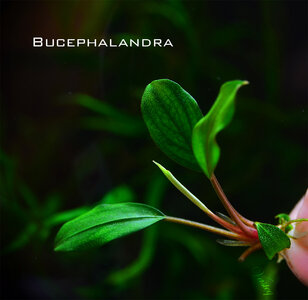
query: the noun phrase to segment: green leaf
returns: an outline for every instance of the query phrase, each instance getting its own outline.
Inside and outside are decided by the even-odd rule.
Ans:
[[[105,195],[102,198],[97,204],[111,204],[127,202],[133,202],[136,197],[133,191],[127,185],[123,185],[114,188]],[[50,227],[62,224],[71,220],[91,210],[92,207],[88,206],[84,206],[61,212],[56,213],[45,220],[44,224],[48,227]]]
[[[34,223],[30,223],[27,225],[25,225],[25,227],[11,243],[2,250],[2,254],[6,254],[20,249],[27,245],[30,241],[31,239],[37,231],[38,230],[38,226]]]
[[[81,124],[84,128],[92,130],[101,130],[110,132],[116,134],[129,137],[136,137],[145,134],[145,127],[143,121],[136,118],[137,117],[126,118],[122,117],[122,118],[92,117],[85,117],[81,119]]]
[[[101,204],[97,206],[90,211],[63,225],[57,235],[55,243],[55,251],[69,251],[87,249],[94,247],[100,246],[112,240],[145,228],[165,218],[164,214],[152,207],[147,205],[136,203],[120,203],[118,204]]]
[[[122,185],[115,188],[110,191],[105,195],[103,197],[101,200],[101,203],[110,204],[120,203],[127,202],[132,202],[134,201],[136,197],[134,193],[130,187],[125,185]]]
[[[216,141],[216,135],[229,124],[232,119],[234,112],[234,102],[237,91],[241,86],[248,84],[247,81],[236,80],[234,81],[226,82],[221,88],[218,96],[210,111],[194,126],[192,137],[192,146],[195,157],[204,172],[210,179],[219,160],[220,153],[220,149]]]
[[[155,253],[158,235],[159,226],[155,226],[148,229],[144,234],[142,245],[138,258],[129,265],[122,269],[113,271],[106,279],[106,281],[112,284],[117,286],[126,284],[128,280],[130,280],[141,275],[148,268],[152,261]],[[162,176],[156,176],[152,177],[148,184],[145,202],[150,205],[157,207],[159,207],[161,202],[167,186],[166,182]]]
[[[290,217],[289,215],[284,213],[281,213],[275,216],[275,218],[277,218],[280,225],[281,225],[289,221],[290,221]]]
[[[99,116],[89,116],[81,118],[81,125],[87,129],[96,130],[105,130],[113,133],[122,135],[127,136],[139,136],[145,133],[145,129],[144,124],[141,119],[137,118],[136,116],[132,116],[121,111],[115,108],[109,104],[101,100],[96,99],[87,95],[82,94],[78,94],[69,99],[74,103],[76,103],[90,110],[99,114]]]
[[[46,220],[44,223],[45,226],[50,227],[51,227],[62,224],[71,220],[89,211],[91,208],[87,206],[83,206],[77,208],[65,211],[59,212],[53,215],[46,219]]]
[[[147,126],[151,136],[159,148],[172,159],[181,165],[192,169],[200,171],[200,169],[193,153],[191,143],[192,131],[195,125],[202,117],[202,113],[197,103],[192,96],[188,93],[178,84],[168,79],[162,79],[151,82],[146,88],[142,97],[141,108],[144,120]]]
[[[170,182],[185,196],[198,207],[202,210],[207,214],[212,214],[212,213],[198,198],[194,195],[183,185],[175,178],[171,172],[158,163],[154,161],[153,161],[159,168]]]
[[[290,221],[290,217],[289,215],[284,213],[281,213],[277,215],[276,214],[275,218],[278,219],[278,224],[283,225],[288,222]],[[284,229],[284,232],[287,233],[293,229],[293,226],[291,224],[287,225]]]
[[[115,118],[120,118],[124,116],[126,116],[109,104],[103,101],[94,98],[88,95],[84,94],[78,94],[73,97],[73,102],[78,104],[95,112],[105,116],[109,116]]]
[[[277,253],[281,251],[286,248],[290,248],[290,240],[288,236],[279,228],[273,225],[269,224],[256,222],[255,224],[258,232],[259,239],[266,254],[269,259],[272,259],[275,255]]]

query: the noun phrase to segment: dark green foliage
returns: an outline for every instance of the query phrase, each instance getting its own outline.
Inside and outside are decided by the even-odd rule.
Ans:
[[[202,115],[201,111],[197,103],[190,94],[185,91],[179,84],[167,79],[162,79],[151,82],[146,88],[142,97],[141,108],[144,120],[149,130],[151,136],[159,148],[172,159],[181,165],[196,170],[200,170],[198,164],[193,155],[191,144],[191,139],[193,127],[200,119]]]
[[[3,1],[1,13],[3,59],[0,116],[0,155],[9,157],[0,162],[1,244],[3,248],[16,241],[19,246],[1,257],[1,295],[3,299],[193,299],[305,299],[308,291],[295,277],[284,263],[270,262],[279,270],[267,273],[268,260],[261,249],[240,265],[237,261],[240,249],[226,249],[215,242],[215,236],[194,229],[161,222],[137,234],[88,251],[61,253],[53,252],[54,237],[71,210],[78,214],[79,208],[91,209],[107,192],[119,185],[126,184],[138,195],[133,202],[142,202],[161,208],[156,204],[147,202],[148,187],[157,175],[167,182],[151,162],[154,158],[170,169],[178,178],[211,207],[222,210],[206,178],[176,165],[172,166],[151,140],[140,114],[140,100],[146,85],[156,78],[169,78],[180,83],[198,102],[203,113],[208,112],[222,83],[235,78],[244,78],[251,81],[251,86],[240,91],[233,122],[217,136],[222,152],[216,174],[235,207],[246,217],[270,223],[277,212],[289,212],[305,191],[307,183],[307,141],[307,69],[305,65],[307,49],[307,3],[303,1],[209,1],[155,0],[141,1]],[[174,48],[98,48],[92,47],[66,48],[32,48],[31,39],[35,30],[44,37],[68,38],[146,38],[169,37],[174,44]],[[139,238],[157,229],[155,253],[151,248],[145,253],[152,253],[146,268],[139,268],[140,274],[121,285],[129,275],[118,276],[113,285],[107,284],[108,275],[133,264],[145,246]],[[164,196],[163,211],[201,221],[205,216],[192,206],[179,205],[182,196],[168,182],[168,190]],[[121,112],[122,116],[102,113],[74,100],[82,94]],[[39,216],[34,212],[20,193],[19,181],[27,184],[37,199]],[[60,195],[57,209],[51,209],[47,202],[49,195]],[[54,225],[44,240],[40,237],[48,219]],[[272,296],[265,295],[264,285],[271,287]],[[83,156],[90,148],[95,150],[97,155]],[[130,120],[122,118],[123,114],[130,116]],[[61,99],[71,100],[71,106]],[[277,281],[276,290],[270,286]],[[85,157],[82,164],[79,157]]]
[[[255,224],[258,231],[258,233],[259,239],[266,254],[269,259],[271,259],[279,252],[286,248],[290,248],[290,239],[282,230],[275,226],[271,224],[262,223],[256,222]]]

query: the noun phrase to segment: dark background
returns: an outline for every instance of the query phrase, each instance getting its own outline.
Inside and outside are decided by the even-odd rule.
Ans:
[[[4,299],[305,299],[308,291],[294,276],[283,261],[280,265],[268,262],[262,252],[253,254],[243,263],[236,262],[243,248],[227,248],[216,243],[214,235],[178,225],[164,223],[90,251],[64,254],[53,252],[53,241],[61,222],[48,227],[47,220],[60,212],[95,204],[110,190],[123,185],[136,201],[153,204],[167,214],[212,224],[206,217],[167,182],[152,163],[153,158],[172,171],[182,182],[214,211],[223,210],[206,177],[176,165],[154,145],[141,119],[140,102],[144,87],[153,80],[165,77],[176,81],[196,99],[204,114],[210,108],[222,83],[229,80],[247,79],[250,85],[240,89],[234,121],[218,138],[222,151],[216,174],[234,206],[248,218],[273,224],[276,213],[289,212],[305,191],[307,180],[307,1],[1,1],[1,116],[0,175],[1,218],[1,292]],[[33,36],[49,38],[171,38],[174,48],[32,48]],[[95,98],[107,108],[101,113],[76,103],[80,92]],[[268,283],[273,294],[266,297],[262,281]]]

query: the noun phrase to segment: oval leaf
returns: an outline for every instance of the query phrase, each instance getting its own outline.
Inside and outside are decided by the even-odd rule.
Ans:
[[[120,203],[118,204],[100,204],[90,211],[68,222],[62,226],[56,237],[55,246],[55,251],[69,251],[87,249],[94,247],[100,246],[112,240],[145,228],[165,218],[164,214],[158,210],[147,205],[136,203]]]
[[[257,222],[255,223],[258,233],[259,239],[266,254],[269,259],[272,259],[275,255],[277,253],[281,251],[286,248],[290,248],[290,240],[288,236],[279,228],[271,224],[261,223]]]
[[[168,79],[162,79],[151,82],[146,88],[142,97],[141,108],[144,120],[147,126],[151,136],[159,148],[172,159],[181,165],[191,169],[201,171],[193,153],[191,143],[192,131],[195,125],[202,117],[202,113],[197,103],[192,96],[188,93],[178,84]]]
[[[243,85],[249,84],[247,81],[236,80],[228,82],[222,85],[218,96],[210,111],[194,126],[192,137],[192,145],[194,154],[200,166],[209,179],[210,179],[219,160],[220,153],[220,149],[216,141],[216,135],[230,123],[234,113],[234,102],[237,90]]]

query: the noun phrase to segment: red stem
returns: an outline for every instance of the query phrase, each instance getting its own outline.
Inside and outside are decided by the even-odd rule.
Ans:
[[[230,216],[242,231],[245,234],[250,237],[254,239],[258,239],[258,234],[256,229],[252,227],[253,225],[250,226],[250,224],[248,225],[244,222],[238,212],[236,211],[227,198],[220,185],[215,175],[213,174],[210,180],[216,193]]]
[[[242,262],[252,253],[257,250],[262,248],[262,246],[260,242],[257,242],[257,243],[253,245],[244,251],[242,255],[240,256],[238,260],[241,262]]]
[[[211,212],[209,212],[208,215],[211,219],[225,228],[231,231],[239,234],[243,234],[243,232],[239,227],[228,222],[221,218],[215,214]]]
[[[244,217],[239,213],[237,212],[238,215],[242,221],[244,223],[249,226],[254,228],[254,222]]]

